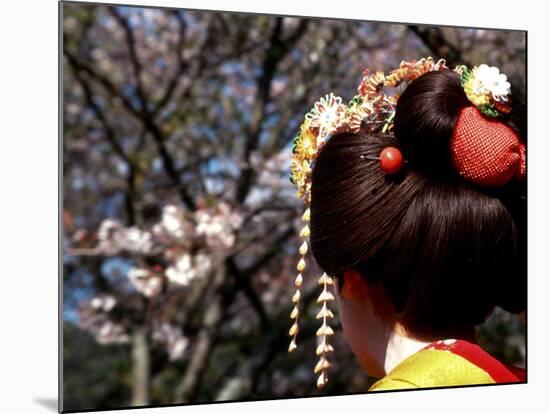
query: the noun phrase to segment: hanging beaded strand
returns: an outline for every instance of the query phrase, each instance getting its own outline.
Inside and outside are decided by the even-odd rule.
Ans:
[[[310,235],[310,230],[309,226],[310,220],[311,188],[311,160],[307,160],[307,167],[305,171],[302,189],[297,192],[298,197],[304,199],[305,209],[302,218],[303,226],[300,232],[300,237],[302,240],[299,250],[301,257],[298,263],[297,268],[298,274],[295,280],[295,284],[296,290],[292,298],[294,306],[289,317],[294,321],[288,333],[292,338],[287,352],[293,352],[297,347],[296,340],[299,329],[298,321],[300,314],[299,308],[301,292],[301,288],[303,281],[303,272],[306,266],[306,262],[305,257],[309,250],[308,242]],[[320,358],[314,368],[314,373],[319,375],[317,382],[317,388],[322,388],[327,384],[328,380],[327,370],[331,365],[327,358],[327,354],[335,350],[328,342],[328,337],[335,333],[327,323],[327,319],[331,319],[335,316],[328,307],[327,302],[334,301],[334,296],[329,292],[328,287],[333,285],[333,280],[325,272],[318,280],[318,284],[323,286],[323,290],[317,300],[317,303],[322,303],[321,309],[317,314],[316,319],[322,319],[322,324],[315,335],[319,338],[316,354]]]
[[[289,335],[293,338],[292,339],[289,345],[288,352],[294,351],[297,347],[296,341],[298,332],[299,331],[298,322],[300,314],[299,308],[301,292],[301,288],[303,281],[303,272],[306,266],[305,256],[307,255],[309,249],[308,240],[310,233],[309,225],[310,217],[309,199],[310,195],[306,196],[306,200],[305,210],[302,216],[302,221],[304,224],[300,232],[300,237],[303,241],[299,248],[299,252],[301,256],[297,266],[298,273],[294,282],[296,290],[292,298],[294,306],[291,312],[290,317],[294,322],[289,331]]]
[[[328,337],[334,334],[333,329],[328,325],[327,320],[334,318],[334,313],[328,308],[328,302],[335,300],[334,295],[329,291],[329,287],[334,285],[333,279],[324,272],[318,279],[318,284],[323,286],[322,291],[316,302],[323,304],[315,319],[322,319],[321,327],[317,331],[316,336],[320,339],[316,351],[316,355],[320,357],[314,369],[314,373],[319,375],[317,382],[317,388],[322,388],[327,384],[328,380],[327,370],[331,365],[327,357],[327,353],[335,351],[328,341]],[[293,352],[297,347],[296,341],[299,328],[298,322],[300,314],[299,307],[301,292],[301,288],[303,281],[303,272],[306,266],[306,261],[305,257],[309,250],[308,242],[310,234],[309,224],[310,220],[310,208],[311,194],[308,192],[305,197],[305,210],[302,216],[303,227],[300,232],[300,238],[303,240],[300,246],[299,252],[301,256],[297,266],[298,273],[295,280],[295,284],[296,290],[292,298],[294,306],[289,317],[294,321],[288,333],[292,338],[287,352]]]
[[[322,319],[322,324],[316,334],[320,339],[319,343],[316,350],[316,355],[319,356],[319,360],[314,369],[315,374],[320,373],[317,382],[317,386],[320,390],[328,381],[327,370],[331,365],[327,358],[327,354],[334,351],[334,348],[328,342],[328,337],[333,335],[334,333],[333,329],[327,324],[327,319],[331,319],[335,316],[326,304],[330,301],[334,301],[334,296],[328,289],[329,286],[333,286],[334,283],[331,277],[324,273],[318,280],[318,284],[323,285],[323,290],[317,300],[317,303],[322,303],[321,309],[317,314],[316,319]]]

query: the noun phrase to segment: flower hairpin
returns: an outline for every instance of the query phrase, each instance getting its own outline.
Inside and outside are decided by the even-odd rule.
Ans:
[[[489,66],[485,64],[481,64],[470,69],[463,65],[457,66],[454,70],[460,74],[461,84],[467,97],[473,105],[477,107],[480,112],[490,117],[496,117],[502,114],[510,113],[511,107],[511,86],[507,79],[506,75],[500,72],[498,68]]]

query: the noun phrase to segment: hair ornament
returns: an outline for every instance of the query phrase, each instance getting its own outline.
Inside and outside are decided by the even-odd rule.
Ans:
[[[500,72],[498,68],[489,66],[485,64],[481,64],[470,69],[463,65],[458,66],[454,70],[460,74],[461,83],[466,95],[472,104],[477,107],[480,112],[490,117],[496,117],[502,114],[509,113],[511,109],[510,103],[511,87],[506,75]]]
[[[457,119],[450,142],[450,149],[451,159],[454,168],[462,178],[481,186],[490,187],[501,187],[513,179],[523,179],[526,175],[526,148],[517,135],[510,127],[494,118],[488,118],[473,106],[469,106],[462,109]]]
[[[405,161],[401,152],[398,148],[390,146],[383,149],[378,157],[366,156],[361,155],[361,158],[380,161],[380,166],[382,170],[388,175],[395,174],[401,170],[403,166],[406,161]]]

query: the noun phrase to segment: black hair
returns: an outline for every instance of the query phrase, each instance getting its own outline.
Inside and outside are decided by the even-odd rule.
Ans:
[[[342,287],[344,270],[355,269],[371,284],[381,284],[398,314],[410,330],[420,332],[428,330],[439,332],[481,324],[490,314],[496,305],[517,314],[526,308],[526,213],[523,183],[512,183],[500,189],[488,190],[476,187],[460,178],[452,169],[448,144],[459,110],[469,104],[455,72],[428,72],[411,83],[398,100],[393,135],[375,134],[366,132],[334,134],[327,142],[316,158],[312,172],[311,213],[311,249],[316,261],[327,274],[337,277]],[[378,161],[369,158],[378,156],[387,145],[400,147],[409,163],[399,174],[386,175],[381,169]]]

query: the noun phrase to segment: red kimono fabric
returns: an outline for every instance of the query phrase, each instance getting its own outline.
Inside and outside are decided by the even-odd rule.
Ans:
[[[502,363],[486,352],[479,346],[464,340],[449,339],[442,341],[433,342],[403,361],[384,377],[371,386],[369,391],[456,386],[480,384],[507,383],[514,383],[525,382],[526,375],[524,369]]]

